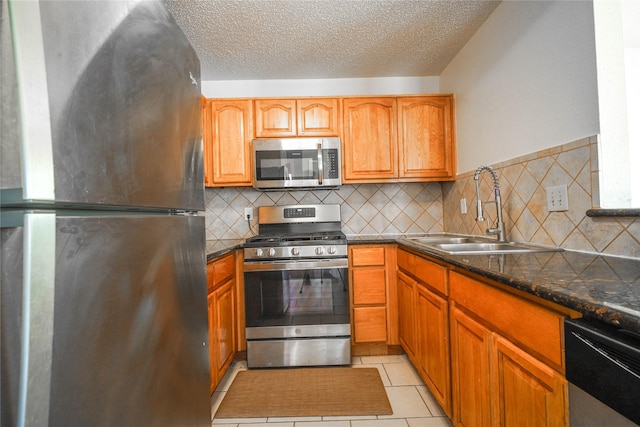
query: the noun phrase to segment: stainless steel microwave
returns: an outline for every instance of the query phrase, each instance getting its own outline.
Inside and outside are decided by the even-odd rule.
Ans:
[[[252,140],[254,166],[253,187],[260,190],[304,189],[333,188],[341,185],[341,150],[339,138],[293,138]]]

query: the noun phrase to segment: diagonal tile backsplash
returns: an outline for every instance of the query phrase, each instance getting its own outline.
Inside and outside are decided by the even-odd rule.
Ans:
[[[399,183],[397,184],[374,184],[344,185],[334,190],[263,192],[244,187],[232,187],[217,189],[206,189],[206,212],[207,240],[224,239],[244,239],[257,233],[257,221],[252,221],[251,228],[243,216],[245,207],[271,206],[297,204],[312,204],[329,203],[341,205],[342,229],[347,236],[409,234],[416,233],[443,232],[442,191],[439,183]]]
[[[489,165],[498,173],[503,204],[504,221],[508,240],[536,243],[589,252],[594,252],[640,258],[640,222],[633,218],[592,218],[586,216],[586,211],[598,205],[598,182],[597,137],[594,136],[493,165]],[[476,193],[473,171],[459,175],[456,182],[443,183],[443,193],[445,218],[443,223],[447,232],[482,235],[488,225],[494,226],[496,219],[495,204],[485,205],[486,222],[476,223]],[[568,191],[569,211],[549,212],[546,205],[546,187],[566,184]],[[483,173],[481,177],[480,195],[483,200],[493,200],[491,174]],[[460,199],[465,199],[468,207],[468,214],[461,214]]]

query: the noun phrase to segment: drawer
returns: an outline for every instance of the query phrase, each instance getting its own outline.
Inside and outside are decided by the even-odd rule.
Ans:
[[[450,299],[455,301],[456,306],[462,306],[492,326],[502,335],[534,352],[560,371],[564,373],[564,360],[562,348],[562,332],[564,316],[547,308],[526,299],[473,279],[455,272],[450,272]]]
[[[356,307],[354,310],[354,340],[356,343],[375,342],[387,342],[387,337],[386,324],[387,324],[385,307]]]
[[[399,268],[407,272],[412,273],[415,268],[415,262],[416,256],[404,250],[400,249],[397,252],[397,264]]]
[[[350,250],[351,266],[355,267],[370,266],[381,266],[385,265],[385,248],[380,246],[371,247],[365,246],[359,246],[355,247],[351,247]]]
[[[447,268],[432,262],[418,256],[415,256],[415,265],[413,273],[416,278],[429,285],[444,295],[448,295],[448,270]]]
[[[207,264],[207,278],[208,288],[210,289],[234,276],[235,270],[235,257],[233,252]]]
[[[398,267],[444,295],[448,295],[448,269],[445,267],[430,261],[426,259],[403,250],[398,250],[397,255],[397,261]]]
[[[386,304],[386,293],[385,268],[364,268],[353,270],[353,296],[355,305],[366,304]]]

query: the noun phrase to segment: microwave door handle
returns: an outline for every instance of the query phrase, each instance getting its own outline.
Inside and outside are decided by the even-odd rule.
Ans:
[[[323,184],[323,160],[322,143],[318,143],[317,146],[318,166],[318,184],[321,185]]]

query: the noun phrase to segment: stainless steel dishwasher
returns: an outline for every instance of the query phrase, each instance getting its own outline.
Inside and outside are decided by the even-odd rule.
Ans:
[[[566,319],[565,324],[565,343],[566,375],[569,385],[570,422],[572,427],[597,426],[614,426],[618,427],[637,426],[640,421],[640,335],[634,332],[616,328],[598,321],[586,319]]]

